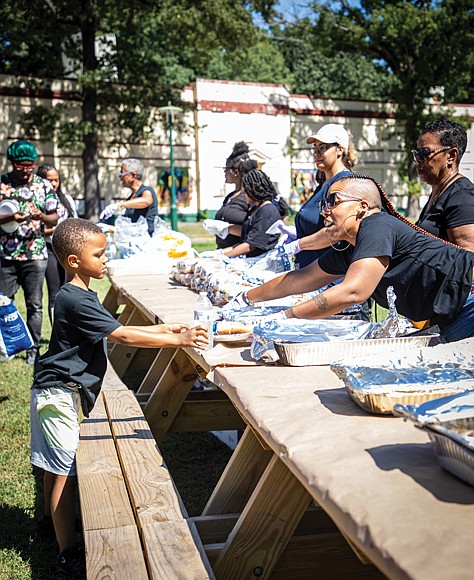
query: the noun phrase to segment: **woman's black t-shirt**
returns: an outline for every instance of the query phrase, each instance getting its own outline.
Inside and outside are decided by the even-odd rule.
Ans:
[[[463,176],[455,181],[433,204],[427,211],[427,203],[421,213],[417,224],[425,230],[443,239],[448,240],[448,229],[470,224],[474,224],[474,184],[467,178]]]
[[[443,329],[462,309],[471,289],[474,261],[474,253],[455,247],[429,235],[418,232],[400,220],[383,212],[370,215],[361,222],[354,247],[350,246],[346,251],[340,252],[331,249],[319,259],[318,263],[325,272],[335,275],[345,274],[351,263],[361,259],[386,256],[390,258],[389,266],[374,292],[373,296],[377,303],[388,308],[386,293],[388,287],[393,286],[397,297],[396,306],[399,313],[415,321],[429,320]]]
[[[278,208],[272,202],[264,205],[251,209],[245,221],[242,226],[242,234],[239,243],[246,242],[250,245],[256,248],[247,254],[248,257],[255,257],[275,247],[279,238],[279,234],[266,234],[267,229],[281,218]]]
[[[129,197],[128,200],[142,197],[145,191],[150,191],[153,201],[151,205],[145,208],[126,208],[125,217],[130,218],[133,223],[137,222],[140,216],[144,216],[147,221],[149,235],[152,236],[154,231],[154,222],[155,218],[158,214],[158,200],[155,191],[150,186],[141,185],[136,194]]]
[[[231,224],[242,225],[248,215],[249,206],[245,198],[243,192],[232,198],[235,192],[232,192],[225,197],[222,207],[216,212],[215,219],[218,220],[225,221]],[[230,234],[224,239],[216,236],[216,244],[218,248],[226,248],[238,244],[241,237]]]

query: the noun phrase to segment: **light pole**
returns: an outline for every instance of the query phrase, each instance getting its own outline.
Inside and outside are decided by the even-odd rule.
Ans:
[[[176,106],[172,106],[170,101],[168,101],[168,105],[158,108],[159,111],[166,114],[167,121],[169,129],[170,164],[171,181],[170,202],[170,216],[171,226],[173,230],[177,231],[178,229],[175,182],[174,167],[173,142],[173,134],[172,136],[175,115],[182,112],[182,108]]]

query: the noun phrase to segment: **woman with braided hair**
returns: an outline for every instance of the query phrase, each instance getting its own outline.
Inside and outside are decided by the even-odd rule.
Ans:
[[[249,158],[249,147],[244,141],[235,143],[231,155],[227,158],[224,170],[226,183],[235,185],[235,189],[225,197],[222,207],[216,213],[215,219],[227,222],[232,224],[229,233],[225,239],[216,236],[216,244],[218,248],[225,248],[236,245],[240,241],[241,227],[246,218],[249,207],[248,203],[244,196],[242,189],[242,180],[244,175],[249,171],[257,168],[257,162]]]
[[[288,207],[284,199],[279,199],[276,189],[268,176],[261,170],[253,169],[244,175],[242,181],[242,187],[245,198],[250,208],[243,223],[240,238],[237,244],[222,251],[225,256],[232,257],[243,255],[250,257],[256,257],[274,248],[278,242],[279,234],[266,234],[269,228],[288,213]]]
[[[354,304],[363,302],[372,296],[379,305],[388,307],[386,293],[388,287],[393,286],[397,300],[397,309],[401,314],[414,321],[429,320],[440,327],[442,340],[449,342],[474,336],[474,253],[442,240],[412,224],[397,212],[380,185],[370,177],[361,175],[350,175],[332,185],[326,198],[320,202],[320,210],[324,218],[324,226],[332,248],[316,261],[305,268],[287,273],[234,299],[233,305],[248,304],[316,290],[343,276],[344,280],[339,284],[329,288],[311,300],[279,313],[280,316],[311,319],[326,318]]]

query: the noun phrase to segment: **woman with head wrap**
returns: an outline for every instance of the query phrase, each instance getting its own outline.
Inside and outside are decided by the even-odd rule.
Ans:
[[[36,159],[38,155],[33,143],[23,140],[19,140],[12,143],[7,150],[7,158],[12,164],[12,170],[0,177],[0,201],[9,200],[19,208],[10,216],[0,217],[0,291],[12,299],[20,287],[23,289],[27,313],[27,323],[34,345],[27,353],[27,364],[34,364],[37,358],[42,324],[42,290],[48,258],[44,233],[44,228],[56,226],[58,217],[57,213],[58,199],[50,183],[33,173]]]

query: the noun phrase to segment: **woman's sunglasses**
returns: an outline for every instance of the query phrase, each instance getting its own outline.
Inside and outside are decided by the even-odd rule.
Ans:
[[[320,213],[328,213],[332,211],[336,206],[344,202],[353,201],[362,201],[362,199],[360,198],[345,196],[345,199],[337,199],[337,196],[340,196],[342,194],[339,192],[335,192],[328,195],[323,199],[319,203],[319,209]]]
[[[446,146],[433,149],[426,148],[418,149],[411,150],[412,155],[415,162],[425,162],[431,157],[438,153],[452,149],[452,147]]]
[[[311,148],[313,155],[316,154],[323,155],[330,149],[334,147],[337,147],[339,145],[336,143],[330,143],[328,144],[321,144],[317,146],[313,145]]]

